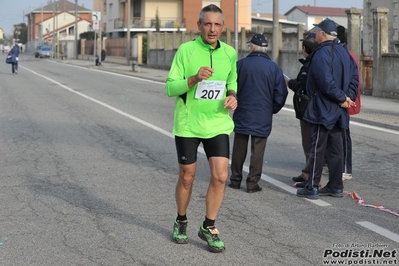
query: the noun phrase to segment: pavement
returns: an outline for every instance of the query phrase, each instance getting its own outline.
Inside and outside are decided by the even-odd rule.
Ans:
[[[376,126],[399,131],[399,100],[394,99],[382,98],[366,95],[361,95],[361,110],[359,114],[351,116],[351,121],[356,122],[365,123],[369,125]],[[123,74],[140,78],[144,78],[162,82],[165,82],[168,74],[168,70],[143,67],[142,66],[138,67],[137,71],[133,71],[131,65],[127,65],[111,63],[105,61],[99,66],[95,66],[94,61],[84,60],[69,59],[65,60],[56,60],[61,63],[96,69],[104,71],[108,71]],[[292,107],[292,91],[289,90],[286,107]]]

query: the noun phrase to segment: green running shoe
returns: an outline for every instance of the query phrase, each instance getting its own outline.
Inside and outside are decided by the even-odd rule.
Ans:
[[[173,239],[176,243],[181,244],[187,244],[188,242],[188,237],[186,232],[188,221],[179,221],[175,220],[173,230]]]
[[[201,225],[199,230],[198,235],[202,240],[207,241],[209,251],[216,253],[217,253],[221,252],[225,250],[225,246],[223,241],[219,239],[219,232],[217,228],[215,226],[203,228],[203,225]]]

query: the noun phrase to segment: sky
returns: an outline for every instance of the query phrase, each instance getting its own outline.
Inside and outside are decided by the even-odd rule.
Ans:
[[[308,5],[312,6],[325,7],[351,8],[352,7],[363,8],[363,0],[279,0],[279,10],[280,14],[284,14],[288,11],[295,6]],[[252,12],[267,13],[273,13],[273,0],[252,0]]]
[[[47,4],[48,0],[0,0],[0,27],[4,30],[7,35],[11,34],[13,30],[13,25],[18,24],[23,22],[27,23],[27,18],[23,18],[23,14],[29,13],[33,10]],[[297,5],[306,5],[328,7],[352,8],[351,7],[363,8],[363,0],[286,0],[279,0],[279,12],[283,14],[290,10],[293,7]],[[262,13],[272,13],[273,9],[273,0],[252,0],[252,11]],[[85,8],[92,9],[93,7],[93,0],[78,0],[78,4],[80,5],[84,4]],[[70,2],[74,2],[74,0],[69,0]],[[196,2],[200,0],[192,0]],[[239,0],[242,1],[246,0]]]

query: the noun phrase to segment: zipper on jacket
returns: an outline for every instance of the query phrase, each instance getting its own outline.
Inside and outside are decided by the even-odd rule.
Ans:
[[[212,58],[212,54],[214,51],[214,49],[211,49],[210,52],[210,65],[211,69],[213,65]]]

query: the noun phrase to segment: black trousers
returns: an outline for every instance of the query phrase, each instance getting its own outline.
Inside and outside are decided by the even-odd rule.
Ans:
[[[302,171],[302,176],[304,176],[306,180],[307,179],[308,173],[308,169],[309,159],[308,152],[310,148],[311,141],[310,134],[310,123],[306,121],[302,120],[300,120],[300,125],[302,141],[302,145],[306,160],[305,168]]]
[[[251,153],[250,162],[249,173],[246,180],[247,189],[253,189],[257,188],[262,172],[264,155],[267,139],[266,137],[261,137],[251,136]],[[232,174],[230,177],[230,181],[233,185],[240,186],[242,181],[242,177],[243,165],[245,161],[247,154],[249,135],[235,133],[234,140],[232,156],[231,169]]]
[[[350,134],[350,130],[349,128],[343,130],[343,136],[344,154],[344,173],[352,174],[352,142]]]
[[[309,173],[307,187],[308,189],[312,189],[312,187],[319,188],[323,166],[325,162],[325,158],[328,162],[329,176],[329,181],[326,186],[332,189],[343,189],[342,175],[344,168],[344,156],[342,130],[344,130],[337,125],[335,125],[333,129],[329,130],[322,125],[318,125],[310,123],[311,145],[308,153],[309,159]],[[327,149],[328,153],[326,154]]]

